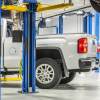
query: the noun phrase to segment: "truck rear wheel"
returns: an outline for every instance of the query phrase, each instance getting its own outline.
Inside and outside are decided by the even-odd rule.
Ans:
[[[68,77],[61,79],[60,85],[61,84],[65,84],[71,82],[74,78],[76,74],[75,72],[69,72],[69,77]]]
[[[61,78],[61,70],[59,64],[54,60],[50,58],[42,58],[37,61],[36,72],[36,85],[40,88],[45,89],[49,89],[54,87],[60,82]]]

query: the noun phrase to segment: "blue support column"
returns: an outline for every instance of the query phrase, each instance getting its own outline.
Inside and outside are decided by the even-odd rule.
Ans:
[[[96,12],[95,17],[95,32],[97,40],[97,44],[100,45],[100,13]],[[99,58],[100,60],[100,53],[97,53],[97,58]]]
[[[92,14],[88,14],[87,19],[87,33],[92,35]]]
[[[59,33],[57,34],[63,34],[63,15],[60,15],[59,18]]]
[[[24,24],[23,39],[23,55],[22,66],[23,70],[22,75],[23,75],[22,86],[22,92],[24,93],[33,92],[34,94],[35,90],[35,75],[36,59],[36,15],[37,1],[35,0],[24,0],[24,2],[29,3],[27,7],[28,7],[29,11],[24,13],[23,14]],[[31,87],[31,92],[30,90]]]
[[[34,7],[35,9],[37,5],[35,4],[31,4],[30,6],[30,10],[34,11],[33,14],[32,12],[30,18],[31,24],[31,28],[30,26],[31,30],[31,35],[30,33],[31,37],[30,35],[31,39],[30,41],[31,45],[30,54],[31,59],[30,57],[30,65],[31,63],[30,67],[31,66],[30,70],[31,76],[29,77],[33,79],[30,79],[30,84],[32,87],[32,92],[35,92],[35,88],[36,84],[35,85],[35,80],[36,72],[35,74],[36,62],[36,13],[34,10]]]
[[[0,9],[0,77],[1,77],[1,9]],[[1,100],[1,83],[0,83],[0,100]],[[2,1],[0,0],[0,7],[1,7]],[[0,81],[1,82],[1,81]]]
[[[1,71],[1,9],[0,10],[0,73]],[[0,7],[1,7],[2,1],[0,0]]]
[[[84,16],[83,21],[83,32],[88,33],[86,34],[91,34],[92,36],[92,14],[87,14],[89,15]]]
[[[28,25],[28,14],[26,11],[23,15],[24,19],[23,17],[24,22],[23,20],[24,25],[23,36],[23,52],[22,65],[22,70],[23,68],[22,73],[23,78],[22,81],[22,91],[23,93],[27,93],[28,91],[28,86],[29,88],[28,84],[29,86],[29,81],[28,72],[29,74],[28,69],[28,38],[27,33],[28,35],[28,31],[27,27],[28,29],[27,23]]]
[[[84,16],[83,21],[83,32],[86,33],[87,33],[87,16]]]

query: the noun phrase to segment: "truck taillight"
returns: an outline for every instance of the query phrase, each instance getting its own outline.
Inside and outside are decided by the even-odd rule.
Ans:
[[[88,51],[88,42],[87,38],[80,38],[78,41],[78,53],[87,53]]]
[[[97,45],[97,53],[100,53],[100,45]]]

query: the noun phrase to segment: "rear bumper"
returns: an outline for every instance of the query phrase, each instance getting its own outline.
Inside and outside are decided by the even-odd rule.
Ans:
[[[89,69],[99,66],[99,60],[95,58],[83,58],[79,59],[79,68],[82,69]]]

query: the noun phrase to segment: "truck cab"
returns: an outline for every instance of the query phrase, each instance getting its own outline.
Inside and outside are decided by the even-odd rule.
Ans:
[[[11,19],[8,19],[2,18],[1,22],[2,22],[1,30],[2,36],[2,41],[1,45],[2,43],[2,47],[1,50],[2,48],[1,66],[1,70],[5,70],[6,69],[7,71],[11,71],[18,70],[18,62],[21,61],[19,60],[23,58],[20,57],[22,50],[22,31],[18,30],[20,31],[15,30],[14,32],[12,29],[13,23]]]

